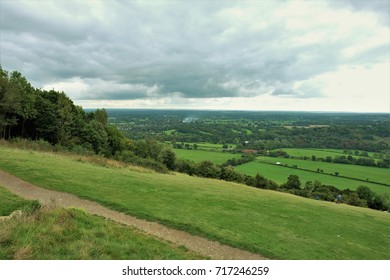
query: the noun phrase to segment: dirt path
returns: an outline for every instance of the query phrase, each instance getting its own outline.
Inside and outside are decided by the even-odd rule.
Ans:
[[[238,260],[252,260],[267,259],[263,256],[228,246],[219,244],[218,242],[208,240],[204,238],[192,235],[186,232],[172,229],[155,222],[150,222],[143,220],[106,208],[95,202],[83,199],[71,194],[45,189],[34,185],[10,174],[0,170],[0,184],[12,192],[26,199],[38,200],[43,205],[52,205],[54,200],[58,207],[72,207],[82,209],[88,213],[101,216],[126,225],[134,227],[148,234],[174,243],[180,245],[184,245],[189,249],[212,259],[222,259],[227,260],[231,259]]]

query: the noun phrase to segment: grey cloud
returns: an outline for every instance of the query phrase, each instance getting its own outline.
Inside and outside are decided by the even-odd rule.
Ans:
[[[371,12],[376,14],[378,18],[383,24],[390,25],[390,1],[386,0],[330,0],[331,5],[338,7],[345,7],[351,9],[355,11],[366,11]]]
[[[225,2],[189,2],[171,1],[149,2],[100,1],[73,2],[63,1],[50,5],[50,9],[45,12],[45,2],[37,1],[35,5],[22,2],[2,1],[1,6],[1,64],[6,68],[19,70],[38,86],[44,86],[78,78],[88,86],[85,91],[72,95],[77,99],[135,99],[180,96],[190,98],[248,96],[267,94],[302,97],[321,96],[320,89],[309,86],[293,89],[294,82],[306,80],[312,76],[337,69],[343,63],[367,63],[388,55],[388,50],[382,45],[351,59],[342,57],[341,51],[351,45],[350,38],[338,38],[334,41],[326,40],[313,44],[294,45],[290,42],[303,35],[300,31],[287,31],[284,20],[275,20],[273,15],[285,2],[267,2],[267,7],[262,7],[263,3],[233,1]],[[255,5],[252,9],[259,9],[252,21],[231,18],[229,11],[242,5]],[[265,21],[264,27],[254,28],[255,23]]]

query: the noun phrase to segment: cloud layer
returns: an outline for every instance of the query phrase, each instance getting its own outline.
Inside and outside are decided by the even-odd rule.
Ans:
[[[219,98],[256,98],[260,96],[272,96],[280,98],[294,98],[303,100],[313,98],[328,98],[332,96],[329,83],[340,83],[346,74],[357,68],[375,69],[380,65],[389,66],[389,14],[383,11],[390,10],[389,1],[286,1],[193,1],[130,1],[5,1],[1,2],[1,21],[0,54],[2,66],[7,69],[21,71],[35,86],[65,90],[74,100],[118,100],[203,99],[212,98],[217,102]],[[386,98],[385,91],[390,89],[388,82],[380,80],[378,98]]]

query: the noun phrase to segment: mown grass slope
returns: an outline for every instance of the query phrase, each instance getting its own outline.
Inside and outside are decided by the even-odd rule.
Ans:
[[[0,147],[0,168],[43,187],[72,193],[82,197],[97,201],[106,206],[143,218],[156,221],[235,246],[259,253],[271,258],[284,259],[390,259],[390,214],[372,210],[312,200],[281,193],[256,189],[237,184],[214,180],[198,178],[180,174],[170,175],[137,172],[123,168],[107,168],[79,161],[72,157]]]

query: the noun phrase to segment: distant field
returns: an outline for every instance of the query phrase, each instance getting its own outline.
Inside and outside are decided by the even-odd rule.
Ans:
[[[222,152],[218,152],[199,150],[174,149],[175,152],[178,158],[187,159],[196,162],[204,161],[205,160],[209,160],[216,164],[221,164],[232,158],[240,158],[242,154],[237,154]]]
[[[317,161],[279,158],[271,157],[265,157],[261,156],[256,161],[234,167],[238,171],[253,176],[259,173],[266,177],[280,184],[286,182],[289,175],[294,174],[298,175],[303,184],[307,181],[313,181],[318,180],[325,184],[333,185],[341,189],[356,189],[359,185],[364,185],[379,193],[390,193],[390,187],[382,186],[368,182],[371,181],[388,184],[390,181],[390,169],[382,168],[332,163]],[[224,163],[227,159],[235,157],[238,158],[242,155],[239,154],[194,150],[175,149],[178,158],[188,159],[197,162],[204,160],[210,160],[217,164]],[[259,160],[273,164],[277,162],[285,163],[289,166],[296,165],[300,168],[311,170],[317,173],[309,172],[304,170],[288,168],[281,166],[265,164],[258,162]],[[339,175],[359,179],[365,182],[323,174],[317,172],[317,168],[322,169],[324,173],[334,174],[339,171]],[[369,181],[366,180],[368,177]]]
[[[285,151],[290,155],[296,157],[310,157],[313,155],[317,157],[318,158],[325,158],[328,156],[335,157],[345,155],[343,156],[348,156],[349,154],[344,153],[344,150],[338,149],[320,149],[290,148],[282,148],[281,150]],[[368,153],[369,157],[374,157],[374,153]],[[351,155],[355,158],[359,158],[362,156],[357,156],[353,154]]]
[[[253,176],[259,173],[269,179],[273,180],[278,183],[283,183],[287,181],[288,176],[293,174],[298,175],[302,184],[303,184],[307,181],[313,181],[318,180],[324,184],[331,185],[335,186],[340,189],[356,189],[358,186],[363,185],[370,187],[374,192],[379,193],[386,193],[390,194],[390,187],[383,186],[367,182],[362,182],[350,179],[342,178],[319,173],[315,173],[297,169],[283,167],[283,166],[267,164],[256,161],[234,167],[236,170],[245,174],[251,175]],[[274,158],[274,162],[282,159]]]
[[[184,142],[184,144],[189,144],[191,147],[192,148],[194,144],[198,145],[198,151],[201,150],[217,151],[222,152],[223,150],[223,145],[221,144],[206,143],[204,142],[196,143],[192,143]],[[228,144],[229,147],[231,147],[235,148],[236,145],[234,144]],[[177,142],[180,143],[182,142]],[[168,143],[170,143],[169,141]]]
[[[317,161],[306,160],[292,159],[283,158],[265,157],[259,157],[258,159],[263,162],[272,163],[279,162],[282,164],[286,164],[291,167],[293,165],[297,165],[298,168],[309,169],[307,170],[317,171],[317,169],[321,169],[325,173],[335,174],[335,172],[339,172],[339,175],[363,180],[367,180],[386,184],[390,184],[390,169],[388,168],[371,167],[365,166],[346,164],[341,164],[325,162]]]
[[[257,189],[233,183],[187,176],[182,174],[170,175],[154,173],[140,173],[124,168],[101,167],[93,164],[79,161],[76,156],[72,157],[0,147],[0,168],[24,179],[46,188],[72,193],[98,202],[108,207],[142,218],[153,220],[225,243],[259,253],[271,258],[286,259],[390,259],[390,214],[374,210],[307,199],[283,193]],[[122,250],[121,246],[112,250]]]

